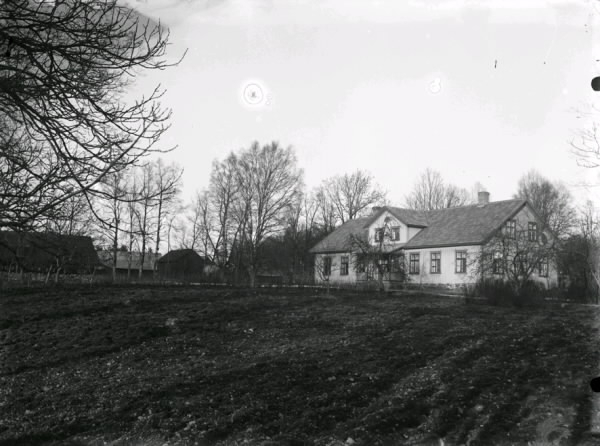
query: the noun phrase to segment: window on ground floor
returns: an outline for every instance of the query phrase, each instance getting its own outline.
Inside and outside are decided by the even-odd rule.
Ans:
[[[404,264],[404,256],[400,254],[401,255],[395,255],[391,257],[392,262],[391,269],[393,273],[397,273],[402,272]]]
[[[539,262],[538,267],[538,275],[541,277],[548,277],[548,261],[547,259],[543,259]]]
[[[419,266],[420,264],[420,254],[418,253],[410,253],[409,256],[409,274],[419,274],[420,272]]]
[[[504,271],[503,270],[503,258],[502,253],[498,252],[493,253],[492,266],[492,270],[493,274],[502,275]]]
[[[389,272],[390,270],[390,263],[388,258],[382,258],[384,259],[379,259],[378,261],[379,267],[380,265],[379,271],[385,272]]]
[[[348,275],[349,271],[349,257],[347,256],[343,256],[341,257],[340,266],[340,275]]]
[[[365,259],[361,256],[357,256],[356,261],[356,271],[359,273],[364,273],[366,270]]]
[[[461,250],[463,251],[456,251],[455,270],[456,273],[466,273],[467,265],[467,251]]]
[[[322,271],[323,276],[327,277],[331,275],[332,259],[331,257],[327,256],[323,258]]]
[[[375,267],[373,263],[369,262],[366,267],[366,276],[367,280],[373,280],[375,277]]]
[[[529,261],[527,257],[527,254],[517,254],[515,257],[514,261],[514,265],[515,265],[520,276],[521,275],[527,275],[532,271],[529,271]]]
[[[441,273],[441,252],[431,252],[431,256],[430,273],[434,274],[438,274]]]

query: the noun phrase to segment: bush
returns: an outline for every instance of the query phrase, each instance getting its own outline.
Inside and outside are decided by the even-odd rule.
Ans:
[[[486,279],[477,283],[468,293],[474,296],[480,296],[485,298],[489,304],[501,306],[514,306],[519,307],[534,306],[538,306],[544,303],[545,288],[541,285],[533,281],[528,281],[519,289],[509,282],[496,279]]]

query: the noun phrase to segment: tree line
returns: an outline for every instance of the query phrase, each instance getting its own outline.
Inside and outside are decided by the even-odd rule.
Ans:
[[[159,103],[164,91],[159,86],[140,97],[127,100],[123,94],[141,72],[166,69],[178,64],[165,61],[169,30],[116,0],[13,0],[0,3],[0,227],[4,230],[92,234],[114,254],[119,250],[145,252],[182,247],[196,250],[220,267],[230,280],[254,283],[260,270],[286,271],[294,281],[311,276],[312,260],[307,249],[343,223],[371,212],[371,207],[388,204],[387,194],[369,173],[360,170],[326,179],[314,189],[307,190],[293,149],[272,143],[261,146],[258,142],[214,162],[206,190],[198,191],[191,203],[181,203],[181,167],[161,162],[158,157],[174,149],[161,147],[159,141],[169,127],[171,112]],[[528,199],[545,223],[561,240],[559,262],[572,287],[579,287],[586,293],[598,293],[599,218],[592,202],[576,210],[566,188],[531,171],[519,183],[515,196]],[[481,184],[467,190],[448,183],[434,170],[426,169],[400,205],[415,209],[431,210],[473,203]],[[591,126],[578,132],[571,145],[579,164],[592,168],[600,166],[596,109],[589,109]]]

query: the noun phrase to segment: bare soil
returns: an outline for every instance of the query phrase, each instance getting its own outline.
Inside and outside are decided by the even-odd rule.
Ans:
[[[324,445],[429,444],[427,439],[443,438],[446,445],[537,444],[571,445],[583,441],[589,428],[591,392],[588,382],[597,372],[599,335],[595,327],[596,306],[555,305],[539,309],[512,309],[465,303],[462,299],[425,296],[405,297],[341,293],[330,296],[299,290],[247,290],[149,286],[37,290],[0,296],[0,446],[15,445]]]

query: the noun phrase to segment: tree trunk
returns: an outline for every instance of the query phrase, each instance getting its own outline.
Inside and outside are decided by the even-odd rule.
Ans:
[[[155,252],[157,253],[159,252],[160,240],[161,223],[162,217],[163,195],[161,190],[158,205],[157,225],[156,236]]]
[[[161,190],[158,206],[157,225],[156,236],[155,253],[159,253],[160,243],[160,236],[162,215],[163,199],[163,193]],[[153,276],[156,281],[158,274],[156,262],[153,266]]]
[[[140,254],[139,278],[140,279],[142,279],[144,262],[145,258],[146,240],[146,236],[144,233],[142,236],[142,248]]]
[[[117,257],[118,247],[118,221],[119,220],[115,219],[116,223],[115,227],[115,231],[113,239],[113,263],[112,270],[113,282],[116,282]]]
[[[253,266],[249,266],[247,269],[249,276],[249,284],[250,288],[255,288],[256,272],[254,267]]]

